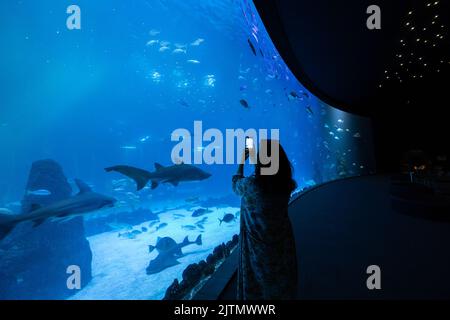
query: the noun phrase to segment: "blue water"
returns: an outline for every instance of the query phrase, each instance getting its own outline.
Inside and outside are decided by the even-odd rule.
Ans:
[[[172,131],[183,127],[192,132],[195,119],[202,121],[204,129],[280,129],[280,140],[292,162],[299,189],[338,178],[369,173],[374,170],[371,149],[370,123],[365,119],[347,114],[325,104],[308,92],[290,72],[273,46],[251,2],[245,0],[137,1],[75,1],[81,7],[81,30],[67,30],[66,25],[66,8],[73,2],[44,0],[39,2],[9,1],[0,3],[0,15],[2,40],[0,54],[0,145],[2,152],[0,159],[0,206],[17,211],[17,206],[11,205],[23,198],[31,163],[41,159],[53,159],[59,163],[68,179],[79,178],[93,186],[95,191],[123,199],[121,211],[127,208],[128,200],[113,190],[113,180],[124,178],[118,174],[104,172],[105,167],[120,164],[126,164],[153,171],[154,162],[171,165],[171,151],[175,144],[170,138]],[[167,228],[141,240],[121,240],[119,250],[108,251],[107,255],[117,254],[116,261],[140,255],[132,270],[104,258],[108,247],[104,243],[117,238],[117,232],[89,237],[93,254],[93,280],[73,297],[83,299],[101,298],[160,299],[173,279],[179,277],[186,264],[205,258],[216,245],[229,240],[238,230],[238,222],[223,231],[211,223],[204,232],[204,250],[191,255],[178,266],[167,269],[152,279],[141,269],[151,258],[146,251],[148,244],[155,242],[157,236],[171,236],[180,242],[186,233],[195,237],[199,231],[180,232],[182,223],[173,221],[173,212],[167,211],[184,203],[187,197],[230,197],[231,176],[237,170],[235,165],[211,165],[201,164],[200,168],[212,174],[211,178],[200,182],[182,183],[176,187],[164,184],[139,199],[139,205],[156,211],[166,209],[159,220],[168,222]],[[138,293],[143,281],[147,281],[146,292]],[[250,108],[244,108],[239,102],[242,98],[248,102]],[[257,51],[255,56],[248,43],[249,38]],[[287,97],[294,90],[301,98]],[[226,212],[216,209],[218,217]],[[237,208],[234,201],[228,207]],[[141,282],[130,281],[138,277]],[[120,287],[110,287],[114,282]]]

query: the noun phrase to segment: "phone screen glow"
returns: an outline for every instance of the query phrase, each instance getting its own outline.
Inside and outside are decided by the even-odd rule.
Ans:
[[[246,148],[251,149],[253,148],[253,139],[251,138],[246,138]]]

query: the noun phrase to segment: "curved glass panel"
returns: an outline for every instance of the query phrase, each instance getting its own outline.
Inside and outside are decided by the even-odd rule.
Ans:
[[[2,27],[0,121],[0,145],[4,155],[0,159],[0,229],[5,237],[0,241],[0,299],[39,298],[58,299],[161,299],[174,279],[181,280],[183,270],[190,264],[207,258],[216,246],[228,241],[239,232],[239,198],[231,193],[231,177],[237,168],[235,164],[206,164],[204,154],[210,141],[194,144],[194,121],[201,121],[202,133],[209,129],[218,129],[226,140],[226,129],[269,129],[279,129],[280,140],[293,164],[298,190],[335,179],[368,173],[374,169],[369,122],[365,119],[345,113],[326,105],[305,89],[293,76],[280,57],[269,38],[251,2],[238,0],[79,1],[81,29],[68,30],[66,4],[46,0],[37,2],[1,2],[0,7]],[[193,174],[165,168],[173,165],[172,149],[179,143],[171,140],[171,134],[179,128],[192,135],[190,155],[199,160],[194,166],[211,175]],[[138,192],[136,182],[114,170],[103,170],[118,165],[132,166],[151,172]],[[226,141],[214,151],[216,156],[226,162],[227,146]],[[159,176],[154,173],[162,169],[167,171]],[[111,208],[110,197],[117,200]],[[227,213],[235,217],[223,220]],[[249,165],[245,174],[252,174]]]

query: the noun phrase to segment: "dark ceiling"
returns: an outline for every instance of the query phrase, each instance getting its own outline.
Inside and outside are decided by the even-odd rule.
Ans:
[[[399,159],[405,151],[412,149],[422,149],[434,155],[449,154],[449,127],[446,108],[449,104],[447,97],[450,61],[449,50],[449,1],[379,0],[375,1],[359,0],[254,0],[255,4],[265,26],[280,54],[300,82],[316,95],[326,102],[345,111],[371,117],[373,121],[378,165],[381,170],[396,169]],[[366,25],[368,6],[377,4],[381,10],[381,30],[369,30]]]

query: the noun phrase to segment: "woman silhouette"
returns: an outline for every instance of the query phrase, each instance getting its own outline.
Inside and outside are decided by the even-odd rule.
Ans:
[[[291,224],[288,215],[288,204],[291,193],[296,187],[296,183],[292,178],[292,168],[285,152],[277,140],[261,140],[255,166],[255,173],[248,177],[244,177],[244,163],[253,152],[254,148],[246,148],[237,172],[233,177],[232,182],[233,191],[241,197],[240,234],[240,255],[238,273],[238,299],[247,300],[272,299],[292,299],[296,298],[297,282],[297,263],[295,245]],[[273,174],[264,174],[264,169],[268,169],[270,164],[262,164],[261,147],[266,147],[268,157],[273,159],[278,155],[278,171]]]

